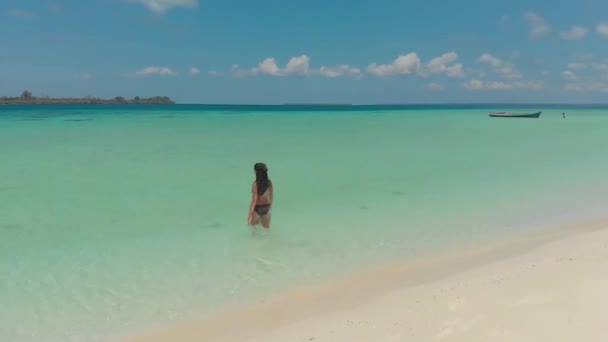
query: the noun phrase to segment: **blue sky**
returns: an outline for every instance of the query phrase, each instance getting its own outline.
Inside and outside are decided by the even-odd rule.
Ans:
[[[61,96],[97,96],[102,97],[167,95],[182,103],[262,103],[307,102],[356,103],[521,102],[608,103],[608,2],[596,0],[519,1],[447,0],[406,1],[402,0],[351,1],[229,0],[3,0],[0,4],[0,95],[16,95],[27,88],[36,95]]]

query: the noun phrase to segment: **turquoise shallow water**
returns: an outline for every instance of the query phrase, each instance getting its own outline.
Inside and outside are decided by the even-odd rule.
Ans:
[[[546,223],[583,215],[605,205],[608,139],[608,109],[567,108],[568,118],[562,121],[560,108],[546,110],[540,119],[491,119],[481,107],[370,107],[342,110],[327,108],[171,106],[165,107],[0,107],[0,307],[0,341],[87,340],[157,322],[181,318],[252,300],[289,287],[355,271],[391,260],[430,253],[463,241],[482,240],[524,233]],[[276,191],[272,233],[251,232],[246,225],[254,162],[267,162]]]

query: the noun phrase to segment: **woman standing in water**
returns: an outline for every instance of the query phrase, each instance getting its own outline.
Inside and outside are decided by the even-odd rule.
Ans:
[[[262,226],[267,229],[270,228],[271,212],[273,197],[273,186],[268,177],[268,169],[264,163],[255,163],[254,168],[256,179],[252,186],[252,198],[250,206],[248,221],[250,225],[256,225],[261,222]]]

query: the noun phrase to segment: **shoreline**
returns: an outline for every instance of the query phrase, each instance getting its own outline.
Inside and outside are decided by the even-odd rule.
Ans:
[[[365,309],[380,299],[395,293],[407,293],[420,288],[423,294],[435,286],[447,282],[464,274],[497,265],[513,263],[518,258],[528,258],[539,250],[556,243],[566,244],[570,241],[589,238],[589,234],[599,234],[608,241],[608,219],[603,218],[589,221],[543,228],[529,234],[504,241],[487,242],[480,246],[459,247],[452,251],[429,257],[390,264],[374,269],[318,284],[300,287],[258,302],[224,310],[208,316],[148,329],[120,339],[126,341],[166,341],[170,340],[189,341],[211,340],[216,341],[244,341],[264,337],[261,341],[274,340],[308,340],[308,330],[323,328],[329,340],[339,340],[337,328],[323,322],[339,313],[350,313]],[[368,320],[379,317],[380,313],[366,314]],[[348,338],[357,340],[357,334]],[[346,327],[345,333],[354,329]],[[556,251],[544,251],[546,255]],[[385,340],[380,337],[376,340]]]

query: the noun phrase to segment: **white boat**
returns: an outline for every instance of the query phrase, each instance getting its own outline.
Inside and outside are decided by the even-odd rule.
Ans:
[[[500,112],[490,112],[488,113],[490,117],[503,117],[524,118],[539,118],[542,112],[538,111],[540,112],[526,113],[520,113]]]

